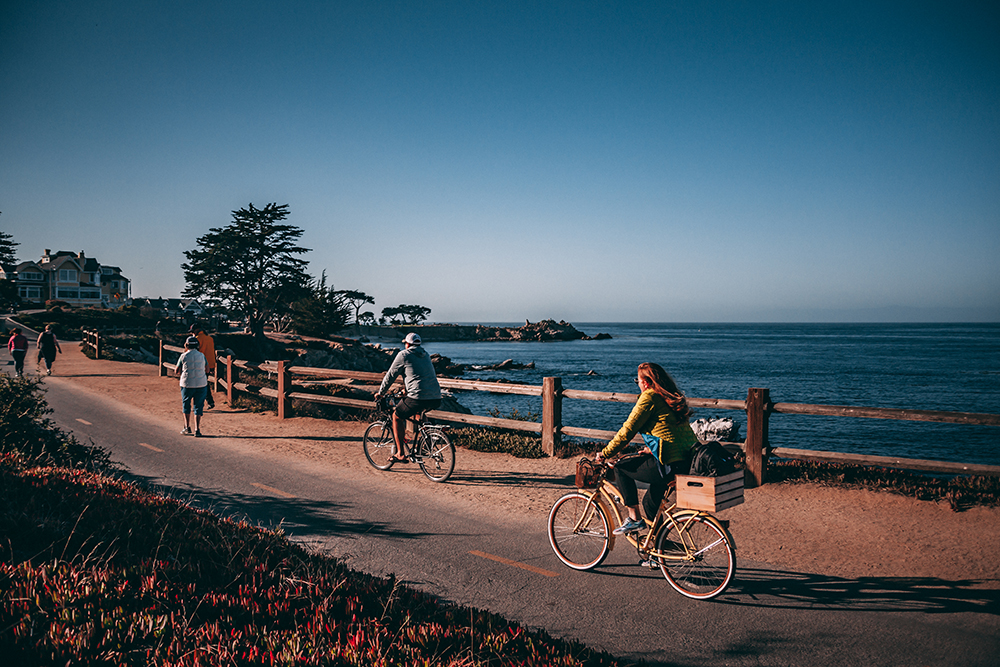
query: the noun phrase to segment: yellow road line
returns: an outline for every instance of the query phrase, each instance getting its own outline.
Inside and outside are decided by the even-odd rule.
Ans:
[[[140,442],[138,444],[153,451],[162,453],[164,450],[161,449],[146,443]]]
[[[491,560],[539,574],[549,577],[555,577],[560,574],[513,560],[479,551],[470,551],[469,553],[473,555]]]
[[[294,498],[295,496],[280,490],[263,484],[257,483],[252,483],[252,486],[256,487],[260,489],[274,494],[282,497],[289,498]]]
[[[92,423],[83,419],[77,418],[76,421],[86,425],[93,425]]]

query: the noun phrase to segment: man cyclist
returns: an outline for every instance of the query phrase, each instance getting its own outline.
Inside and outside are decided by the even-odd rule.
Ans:
[[[405,436],[406,420],[426,410],[436,409],[441,403],[441,390],[429,355],[422,346],[419,334],[411,332],[403,340],[404,348],[396,356],[385,376],[375,397],[376,402],[386,394],[395,380],[403,373],[405,396],[396,407],[393,414],[393,433],[399,448],[392,460],[398,462],[407,462]]]

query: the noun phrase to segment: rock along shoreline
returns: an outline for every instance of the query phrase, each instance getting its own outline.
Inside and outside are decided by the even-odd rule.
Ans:
[[[567,322],[547,319],[533,323],[526,321],[525,325],[518,327],[499,327],[483,325],[431,324],[417,325],[369,326],[355,326],[341,333],[356,335],[371,339],[402,339],[407,333],[417,332],[425,342],[479,341],[486,342],[532,341],[537,342],[583,340],[606,340],[612,337],[605,332],[590,336],[580,331]]]

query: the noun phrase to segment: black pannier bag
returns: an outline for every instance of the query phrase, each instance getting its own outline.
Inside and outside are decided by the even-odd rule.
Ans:
[[[717,441],[711,441],[706,443],[699,443],[692,448],[692,463],[689,475],[709,477],[719,477],[733,473],[736,469],[736,458]]]

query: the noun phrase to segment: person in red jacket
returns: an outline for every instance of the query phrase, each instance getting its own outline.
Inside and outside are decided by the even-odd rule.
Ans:
[[[20,328],[16,327],[11,330],[11,335],[8,341],[8,349],[14,361],[15,373],[17,377],[23,377],[24,369],[24,360],[28,350],[28,340],[21,332]]]
[[[209,379],[205,406],[210,409],[215,407],[215,402],[212,392],[212,385],[211,378],[215,377],[216,369],[216,353],[213,338],[205,332],[203,327],[200,324],[196,323],[190,327],[190,334],[196,336],[199,342],[199,350],[206,358],[206,374]]]

